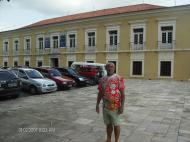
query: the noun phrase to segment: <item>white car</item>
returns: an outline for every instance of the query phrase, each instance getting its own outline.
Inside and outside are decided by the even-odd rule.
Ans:
[[[43,93],[56,91],[57,90],[57,86],[55,82],[54,81],[43,77],[43,75],[38,71],[34,69],[28,68],[15,68],[17,69],[12,69],[13,72],[20,78],[22,83],[22,87],[24,90],[28,90],[31,94]]]

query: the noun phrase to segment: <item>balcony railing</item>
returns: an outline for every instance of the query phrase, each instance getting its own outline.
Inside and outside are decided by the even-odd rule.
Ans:
[[[30,49],[24,49],[24,53],[25,55],[29,55],[30,53]]]
[[[59,48],[50,48],[50,54],[56,54],[60,53]]]
[[[96,45],[94,46],[85,45],[85,51],[88,53],[95,53],[96,49]]]
[[[166,43],[161,42],[163,41],[158,41],[158,49],[162,49],[165,50],[166,49],[171,50],[175,48],[176,41],[174,40],[170,43],[166,42]]]
[[[44,49],[42,49],[36,48],[36,54],[40,55],[44,53]]]
[[[66,49],[67,52],[75,52],[76,51],[76,47],[69,47],[69,45]]]
[[[9,54],[7,50],[3,50],[3,54],[4,56],[8,56],[8,54]]]
[[[130,42],[130,50],[144,50],[145,48],[145,42],[141,43],[138,43]]]
[[[115,45],[106,44],[106,51],[119,51],[119,44]]]

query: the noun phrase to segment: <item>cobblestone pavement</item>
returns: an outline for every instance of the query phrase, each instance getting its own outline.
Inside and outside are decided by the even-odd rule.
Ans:
[[[74,88],[69,90],[40,95],[21,97],[15,99],[0,101],[0,142],[104,142],[106,137],[105,128],[103,123],[102,114],[96,114],[95,109],[97,89],[97,86],[90,86],[92,87]],[[185,82],[157,80],[126,80],[127,92],[125,110],[124,114],[121,117],[122,122],[121,129],[122,127],[120,142],[190,142],[190,82]]]

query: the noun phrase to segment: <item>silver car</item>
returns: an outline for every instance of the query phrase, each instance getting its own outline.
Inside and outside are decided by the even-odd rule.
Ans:
[[[22,83],[22,87],[24,90],[28,90],[31,94],[43,93],[56,91],[57,90],[57,86],[55,82],[54,81],[43,77],[43,75],[38,71],[34,69],[28,68],[15,68],[17,69],[12,69],[13,72],[20,78]]]

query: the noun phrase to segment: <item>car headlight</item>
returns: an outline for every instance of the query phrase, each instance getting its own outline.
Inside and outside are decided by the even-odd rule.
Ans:
[[[79,78],[80,81],[84,81],[84,78]]]
[[[6,81],[1,81],[0,83],[6,83]]]
[[[64,85],[68,83],[66,82],[62,82],[63,85],[64,83]]]

